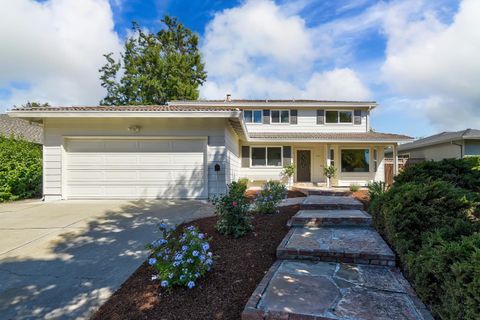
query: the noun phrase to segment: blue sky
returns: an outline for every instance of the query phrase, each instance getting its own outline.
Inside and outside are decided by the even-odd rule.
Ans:
[[[98,82],[98,69],[104,62],[102,54],[112,51],[119,53],[133,21],[153,32],[162,28],[161,20],[164,15],[176,16],[184,24],[199,34],[202,53],[208,74],[208,81],[201,89],[201,98],[223,98],[227,92],[235,98],[304,98],[338,100],[376,100],[380,106],[373,113],[372,125],[377,131],[403,133],[418,137],[445,130],[457,130],[468,127],[477,127],[480,122],[480,63],[476,57],[480,44],[480,37],[473,30],[480,30],[480,0],[398,0],[384,1],[362,0],[292,0],[191,1],[159,0],[47,0],[41,1],[19,0],[4,3],[0,19],[0,38],[4,44],[0,55],[0,111],[27,101],[47,101],[53,104],[66,105],[98,104],[104,93]],[[20,21],[32,21],[31,26],[26,26]]]

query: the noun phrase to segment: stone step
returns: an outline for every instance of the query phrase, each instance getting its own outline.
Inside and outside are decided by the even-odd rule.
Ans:
[[[362,210],[299,210],[291,219],[288,226],[307,226],[311,227],[326,226],[370,226],[372,222],[372,217],[366,212]]]
[[[402,275],[396,268],[377,266],[305,261],[279,260],[273,264],[252,295],[242,313],[242,320],[263,319],[322,319],[341,320],[380,319],[434,320],[427,309],[416,296],[408,283]]]
[[[348,196],[334,196],[312,195],[308,195],[305,199],[300,205],[300,210],[328,210],[337,209],[341,210],[346,209],[346,210],[351,209],[363,210],[364,206],[361,202],[352,197]]]
[[[391,249],[376,231],[370,227],[292,227],[280,244],[277,249],[277,258],[282,259],[300,259],[350,263],[395,266],[395,256]]]

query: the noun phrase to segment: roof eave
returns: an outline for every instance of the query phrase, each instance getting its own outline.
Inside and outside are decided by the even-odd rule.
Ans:
[[[171,101],[166,104],[170,106],[188,106],[211,107],[231,107],[235,108],[250,107],[314,107],[323,108],[327,107],[348,108],[354,107],[363,108],[370,108],[372,109],[377,107],[378,103],[371,101],[360,102],[354,101],[336,101],[314,102],[297,102],[293,101],[277,102],[262,101],[260,102],[250,102],[242,101],[238,102],[232,101],[228,102],[214,101],[200,101]]]
[[[19,118],[29,120],[29,119],[54,118],[122,118],[126,117],[137,118],[231,118],[240,117],[242,111],[37,111],[31,111],[13,110],[6,113],[11,117]]]
[[[282,139],[255,138],[254,138],[249,138],[248,141],[253,142],[285,142],[292,143],[305,142],[328,143],[360,143],[369,144],[373,143],[390,144],[398,144],[399,142],[410,141],[412,140],[404,140],[402,139],[394,140],[368,139],[370,140],[352,139],[308,139],[302,138],[294,139],[290,138]]]

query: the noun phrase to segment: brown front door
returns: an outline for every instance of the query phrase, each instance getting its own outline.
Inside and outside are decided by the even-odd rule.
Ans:
[[[311,180],[311,171],[310,173],[311,165],[311,151],[309,150],[297,150],[297,182],[310,182]]]

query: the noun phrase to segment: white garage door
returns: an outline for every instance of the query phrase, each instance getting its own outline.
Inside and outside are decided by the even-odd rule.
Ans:
[[[205,163],[205,155],[206,141],[198,139],[111,139],[68,139],[66,146],[67,155],[66,164],[66,196],[70,199],[90,199],[99,198],[104,199],[127,198],[207,198]]]

